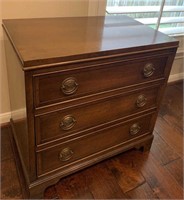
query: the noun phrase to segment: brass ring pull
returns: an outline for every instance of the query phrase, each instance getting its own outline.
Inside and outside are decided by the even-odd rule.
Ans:
[[[63,118],[61,121],[60,126],[63,130],[69,130],[73,128],[76,122],[76,120],[72,115],[68,115],[64,117]]]
[[[136,106],[140,108],[145,106],[147,102],[147,97],[146,99],[145,95],[141,95],[143,94],[139,95],[136,101]]]
[[[143,71],[144,77],[147,77],[145,78],[150,77],[154,74],[155,69],[153,64],[151,63],[147,63],[144,67]]]
[[[130,128],[130,134],[133,135],[137,134],[140,130],[141,128],[139,124],[138,123],[134,123]]]
[[[67,161],[71,159],[73,155],[73,151],[68,147],[63,149],[62,149],[60,153],[59,154],[59,159],[62,161]]]
[[[73,77],[68,77],[70,78],[66,78],[62,83],[61,89],[64,94],[69,95],[74,94],[76,91],[78,87],[78,84],[75,78]]]

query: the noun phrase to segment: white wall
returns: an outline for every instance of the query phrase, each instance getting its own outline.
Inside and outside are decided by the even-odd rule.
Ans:
[[[178,40],[179,40],[179,47],[177,51],[176,55],[172,68],[169,79],[169,82],[171,82],[179,80],[184,78],[184,45],[183,38],[184,40],[183,36],[178,36],[174,37]]]
[[[73,16],[84,16],[105,15],[105,6],[106,0],[0,0],[0,21],[2,24],[2,19],[21,18],[37,18],[52,17]],[[10,108],[8,88],[8,83],[6,65],[4,49],[3,38],[3,31],[1,26],[0,28],[0,123],[7,122],[10,117]]]
[[[2,0],[1,3],[1,23],[2,21],[2,17],[3,19],[14,18],[27,18],[44,17],[67,16],[87,16],[88,14],[88,0],[33,0]],[[3,31],[1,26],[0,35],[0,40],[1,44],[0,48],[1,54],[0,64],[1,86],[1,100],[0,113],[5,113],[10,111],[9,100],[8,88],[7,75],[5,61],[3,42]]]

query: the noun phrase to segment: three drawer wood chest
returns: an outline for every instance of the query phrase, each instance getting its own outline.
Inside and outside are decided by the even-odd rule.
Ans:
[[[126,16],[112,16],[110,17],[85,17],[3,20],[10,95],[12,116],[11,125],[14,138],[19,155],[25,180],[26,189],[30,198],[42,198],[45,188],[55,183],[65,176],[122,152],[133,148],[149,150],[153,139],[153,131],[161,100],[169,75],[179,42]]]

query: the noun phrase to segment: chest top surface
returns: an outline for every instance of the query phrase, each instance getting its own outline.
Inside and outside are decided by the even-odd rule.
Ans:
[[[46,64],[90,58],[107,56],[115,54],[122,54],[151,49],[176,47],[179,43],[174,39],[142,24],[126,16],[107,16],[105,17],[79,17],[57,18],[24,19],[11,19],[3,20],[3,27],[12,43],[17,54],[22,63],[24,69],[31,69],[32,66],[37,66]]]

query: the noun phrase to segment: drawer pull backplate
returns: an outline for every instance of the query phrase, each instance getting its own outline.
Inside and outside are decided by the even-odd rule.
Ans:
[[[63,130],[69,130],[73,128],[76,122],[76,120],[72,115],[68,115],[64,117],[63,118],[61,121],[60,126],[62,129]]]
[[[62,161],[67,161],[71,159],[73,155],[73,151],[68,147],[63,149],[62,149],[60,153],[59,154],[59,159]]]
[[[140,130],[141,128],[139,124],[138,123],[134,123],[130,128],[130,134],[133,135],[137,134]]]
[[[64,94],[69,95],[74,94],[76,91],[78,87],[78,84],[75,78],[74,77],[70,77],[66,79],[62,82],[62,84],[61,89]]]
[[[155,69],[153,64],[151,63],[147,63],[144,67],[143,71],[144,77],[147,77],[145,78],[150,77],[154,74]]]
[[[146,99],[145,95],[142,95],[142,94],[138,96],[137,99],[136,103],[137,107],[139,107],[140,108],[145,106],[147,102],[147,97]]]

